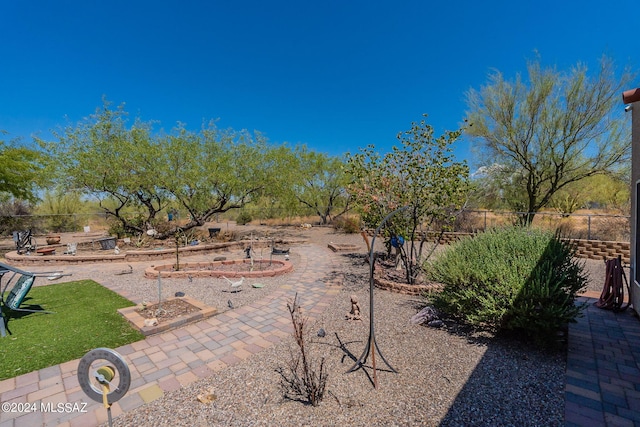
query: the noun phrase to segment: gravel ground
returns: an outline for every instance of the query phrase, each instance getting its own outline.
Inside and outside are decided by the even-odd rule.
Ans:
[[[191,297],[204,303],[209,306],[217,308],[219,313],[229,310],[229,301],[236,308],[263,298],[276,289],[285,280],[286,276],[244,279],[239,291],[235,288],[231,288],[230,283],[223,278],[205,277],[194,277],[190,279],[171,279],[165,278],[161,279],[162,294],[164,298],[173,297],[178,292],[183,292]],[[158,279],[138,279],[143,272],[133,272],[137,283],[127,286],[130,296],[135,302],[148,301],[154,303],[158,301]],[[245,254],[241,251],[235,251],[226,254],[228,259],[241,259]],[[290,255],[290,261],[296,266],[300,261],[300,255],[293,250]],[[172,262],[170,260],[156,261],[156,264]],[[196,259],[193,258],[184,258],[185,263]],[[273,256],[277,259],[284,259],[283,256]],[[238,281],[238,278],[234,278],[230,281]],[[212,256],[205,256],[210,260]],[[143,268],[136,266],[136,270]],[[263,287],[254,287],[254,285]]]
[[[330,229],[313,229],[298,232],[310,243],[326,246],[330,242],[359,244],[361,253],[341,256],[344,275],[343,289],[319,320],[309,326],[309,348],[315,364],[324,357],[328,374],[327,387],[323,402],[317,407],[284,397],[277,369],[286,367],[295,348],[293,338],[287,339],[253,356],[241,364],[228,368],[114,419],[116,426],[331,426],[336,425],[369,426],[405,425],[480,426],[514,425],[523,426],[558,426],[563,424],[565,361],[565,352],[544,352],[521,343],[511,342],[486,334],[470,333],[450,324],[440,329],[410,324],[409,320],[424,304],[424,299],[377,290],[375,295],[376,339],[383,356],[398,372],[383,369],[377,373],[378,389],[373,388],[370,367],[346,374],[365,348],[368,334],[369,306],[362,303],[369,300],[368,267],[364,262],[365,246],[360,236],[339,234]],[[255,279],[266,286],[260,289],[247,286],[237,294],[220,292],[229,285],[222,280],[194,278],[191,282],[184,279],[163,280],[163,294],[167,297],[180,290],[222,311],[228,310],[228,299],[237,307],[260,298],[277,288],[283,278]],[[105,275],[103,281],[114,281],[125,286],[137,300],[157,297],[158,282],[129,275]],[[604,280],[604,262],[585,260],[585,267],[591,278],[589,289],[600,291]],[[363,321],[345,321],[351,294],[357,295],[362,304]],[[209,405],[198,402],[197,395],[211,392],[216,397]],[[294,265],[300,260],[294,245],[290,254]],[[322,327],[327,335],[319,338],[316,333]],[[383,361],[377,358],[378,368],[386,368]]]

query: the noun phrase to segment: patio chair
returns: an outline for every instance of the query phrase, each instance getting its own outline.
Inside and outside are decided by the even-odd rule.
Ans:
[[[8,325],[9,314],[5,314],[5,310],[9,312],[30,312],[34,313],[39,312],[53,314],[53,312],[42,309],[32,309],[20,308],[28,293],[34,284],[36,277],[46,276],[58,278],[70,274],[63,274],[59,271],[51,272],[42,272],[38,273],[25,271],[12,266],[0,263],[0,336],[5,337],[8,330]],[[5,295],[10,286],[12,287],[5,299]],[[1,281],[7,277],[4,287]]]

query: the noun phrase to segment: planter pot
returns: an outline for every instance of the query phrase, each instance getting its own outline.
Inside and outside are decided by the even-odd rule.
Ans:
[[[100,245],[102,250],[106,250],[115,249],[116,245],[116,238],[114,237],[109,237],[105,238],[99,239],[97,241]]]
[[[45,239],[48,245],[50,245],[59,244],[61,240],[61,236],[59,235],[49,235],[45,237]]]

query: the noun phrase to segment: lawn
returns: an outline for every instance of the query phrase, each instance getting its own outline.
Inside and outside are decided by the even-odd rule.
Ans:
[[[125,319],[117,313],[117,309],[134,305],[132,302],[109,290],[91,280],[83,280],[32,288],[20,308],[39,306],[55,314],[12,312],[7,327],[13,334],[0,339],[0,380],[13,377],[33,371],[82,357],[87,351],[99,347],[115,348],[145,338],[139,331],[131,327]]]

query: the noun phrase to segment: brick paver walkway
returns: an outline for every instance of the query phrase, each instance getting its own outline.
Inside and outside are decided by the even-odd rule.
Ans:
[[[589,304],[584,316],[569,327],[569,345],[567,357],[565,396],[565,426],[640,426],[640,321],[632,313],[631,309],[618,313],[597,308],[593,304],[600,295],[596,293],[591,293],[579,299]]]
[[[291,334],[292,329],[287,304],[297,292],[302,308],[311,319],[323,312],[341,288],[342,276],[336,271],[337,257],[328,249],[312,245],[299,246],[300,263],[277,290],[260,300],[202,321],[115,349],[128,363],[133,379],[128,393],[111,407],[113,418],[161,397],[166,392],[178,389],[226,367],[239,363]],[[94,426],[107,421],[107,412],[102,405],[89,399],[80,388],[76,375],[79,359],[0,382],[0,402],[35,403],[35,412],[8,413],[0,410],[0,427],[45,426]],[[85,412],[41,412],[40,407],[49,403],[55,405],[62,403],[86,403]],[[113,289],[126,296],[123,289]]]

